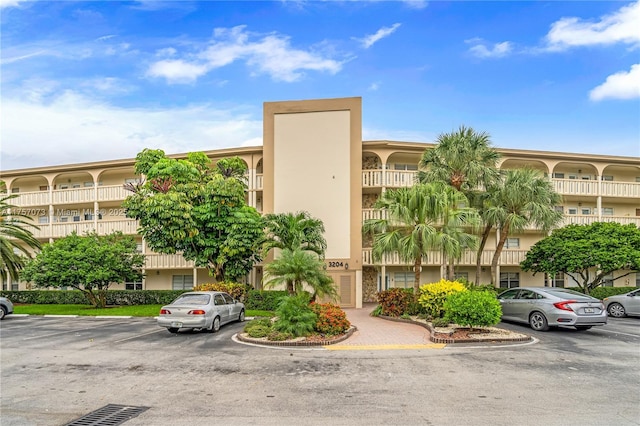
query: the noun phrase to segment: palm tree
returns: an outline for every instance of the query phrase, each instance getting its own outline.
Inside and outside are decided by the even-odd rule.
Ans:
[[[37,249],[41,249],[41,244],[33,235],[31,231],[25,228],[32,226],[39,230],[37,226],[32,224],[30,217],[19,213],[19,207],[13,205],[8,203],[8,200],[18,197],[16,195],[0,196],[0,276],[4,282],[9,278],[16,281],[19,279],[19,273],[23,269],[25,259],[30,258],[31,255],[27,248]]]
[[[318,297],[328,296],[334,299],[337,297],[337,291],[333,285],[333,281],[326,271],[324,262],[316,255],[298,248],[293,250],[286,248],[280,253],[278,258],[265,266],[265,270],[268,278],[265,284],[268,288],[278,285],[286,284],[288,290],[290,295],[299,294],[304,290],[304,283],[313,289],[312,302]]]
[[[437,145],[433,148],[425,150],[419,164],[424,169],[419,172],[417,178],[420,183],[426,183],[434,181],[440,181],[445,182],[466,194],[470,191],[476,190],[481,186],[486,186],[497,180],[500,175],[496,164],[501,155],[492,147],[489,134],[485,132],[476,133],[472,128],[460,126],[459,131],[440,134],[436,141]]]
[[[466,245],[470,245],[473,238],[461,228],[472,224],[477,216],[472,209],[457,207],[468,202],[466,197],[460,192],[451,187],[440,182],[428,184],[417,184],[411,187],[385,191],[374,207],[387,211],[387,219],[371,219],[364,222],[363,232],[373,234],[373,260],[378,263],[386,253],[397,253],[402,261],[412,263],[415,276],[414,285],[414,294],[418,294],[422,261],[434,250],[442,250],[445,258],[453,260],[460,258]]]
[[[264,244],[265,253],[274,248],[283,250],[286,249],[292,250],[299,249],[315,253],[322,259],[324,256],[327,246],[324,236],[324,227],[323,222],[319,219],[313,218],[307,211],[303,211],[294,213],[268,214],[264,216],[266,236],[266,240]]]
[[[484,215],[487,224],[494,224],[500,230],[500,237],[491,264],[492,284],[496,284],[497,280],[496,273],[498,260],[507,239],[511,234],[523,232],[528,226],[533,225],[546,233],[562,221],[562,213],[555,210],[555,206],[561,203],[561,197],[555,191],[551,182],[538,171],[530,168],[519,169],[507,170],[501,182],[489,194],[488,205]]]

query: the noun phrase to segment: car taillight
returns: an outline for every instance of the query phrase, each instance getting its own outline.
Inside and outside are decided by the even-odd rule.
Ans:
[[[574,300],[568,300],[566,301],[565,301],[554,303],[554,306],[560,310],[573,311],[568,305],[577,302]]]
[[[190,315],[204,315],[205,313],[205,311],[203,310],[197,309],[199,310],[192,310],[187,313]]]
[[[170,314],[172,313],[167,309],[161,309],[160,312],[161,315],[165,315]]]

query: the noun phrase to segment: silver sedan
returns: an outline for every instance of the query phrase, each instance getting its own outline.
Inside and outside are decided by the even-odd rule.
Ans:
[[[640,289],[624,294],[607,297],[603,300],[610,316],[618,318],[624,317],[628,315],[635,315],[640,316]]]
[[[528,323],[533,330],[540,331],[547,331],[549,327],[562,326],[572,326],[579,330],[587,330],[594,326],[607,324],[607,312],[603,304],[600,300],[584,294],[563,288],[535,287],[523,287],[510,289],[499,294],[498,298],[502,308],[502,319],[519,322]]]
[[[244,304],[234,299],[228,293],[212,291],[204,291],[202,292],[188,292],[181,295],[170,304],[162,307],[156,321],[159,326],[167,328],[169,332],[176,333],[181,329],[204,329],[216,333],[222,325],[234,321],[245,321],[245,308]]]

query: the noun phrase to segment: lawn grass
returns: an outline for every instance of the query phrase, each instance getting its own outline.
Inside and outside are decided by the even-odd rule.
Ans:
[[[157,316],[162,305],[145,305],[123,306],[111,307],[99,309],[94,308],[89,305],[65,304],[27,304],[23,305],[14,305],[14,314],[44,315],[68,315],[91,316],[124,316],[147,317],[153,317]],[[246,310],[246,316],[265,316],[270,317],[274,314],[268,311],[254,310]]]

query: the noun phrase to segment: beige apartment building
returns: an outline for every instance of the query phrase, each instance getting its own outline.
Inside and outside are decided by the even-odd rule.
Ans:
[[[376,291],[393,287],[413,287],[414,276],[410,265],[404,264],[395,256],[389,255],[379,264],[374,264],[368,244],[361,236],[362,221],[383,214],[372,208],[377,198],[386,190],[413,185],[422,153],[434,144],[383,140],[362,142],[362,118],[361,97],[264,103],[263,146],[215,150],[205,152],[213,161],[232,156],[242,157],[248,168],[247,203],[262,213],[308,211],[325,222],[327,244],[326,265],[338,288],[341,306],[361,307],[363,302],[374,301]],[[128,159],[0,171],[8,192],[20,195],[12,201],[41,228],[33,232],[42,242],[49,242],[75,231],[79,234],[92,230],[102,234],[118,231],[137,236],[137,221],[127,218],[121,204],[127,194],[122,185],[140,178],[134,174],[134,158]],[[564,201],[556,208],[564,213],[564,224],[587,224],[597,221],[611,221],[640,224],[640,158],[497,148],[501,154],[500,167],[504,169],[526,166],[541,170],[550,180]],[[154,254],[138,235],[139,248],[146,256],[145,277],[142,282],[118,284],[115,289],[190,289],[193,285],[211,281],[207,271],[186,261],[179,255]],[[575,286],[568,277],[525,273],[518,268],[529,247],[545,235],[533,228],[510,238],[500,258],[498,275],[501,287],[532,285]],[[434,253],[423,263],[421,283],[439,281],[442,272],[440,254]],[[475,275],[475,253],[467,253],[455,268],[459,276],[473,279]],[[490,282],[490,265],[497,239],[494,234],[483,253],[483,282]],[[246,280],[257,288],[262,286],[262,265],[256,265]],[[616,281],[615,286],[640,286],[640,273]],[[3,289],[26,289],[27,283],[3,283]]]

